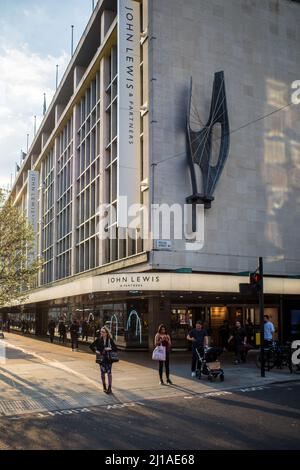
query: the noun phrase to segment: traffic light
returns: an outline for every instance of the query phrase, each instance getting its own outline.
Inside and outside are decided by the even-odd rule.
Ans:
[[[262,288],[262,283],[263,279],[261,275],[256,271],[250,274],[250,283],[256,291],[260,291]]]

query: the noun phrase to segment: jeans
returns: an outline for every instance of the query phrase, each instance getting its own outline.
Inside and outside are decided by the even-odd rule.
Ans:
[[[199,358],[197,353],[195,349],[193,349],[192,354],[192,359],[191,370],[192,372],[196,372],[196,369]],[[205,356],[204,355],[204,349],[203,347],[199,347],[198,350],[201,357]]]

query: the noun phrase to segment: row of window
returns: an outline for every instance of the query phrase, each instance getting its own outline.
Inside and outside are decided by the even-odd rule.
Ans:
[[[75,272],[82,272],[112,261],[136,254],[142,250],[142,246],[135,234],[120,238],[116,218],[118,169],[118,64],[117,46],[113,46],[110,55],[105,60],[107,82],[101,85],[99,70],[81,99],[78,109],[79,126],[74,130],[74,121],[71,117],[56,140],[56,156],[52,150],[43,162],[41,175],[43,188],[41,200],[43,221],[41,246],[45,264],[42,278],[44,284],[71,275],[72,244],[75,243]],[[103,243],[98,233],[100,193],[103,184],[103,202],[115,208],[105,230],[112,237]],[[105,110],[102,123],[100,113],[100,98],[104,92]],[[101,155],[101,125],[105,128],[103,147],[105,152]],[[104,174],[100,175],[100,158],[103,158]],[[73,200],[77,206],[73,208]]]

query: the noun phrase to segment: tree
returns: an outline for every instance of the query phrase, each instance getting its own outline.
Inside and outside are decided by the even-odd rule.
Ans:
[[[5,197],[5,192],[0,189],[0,308],[16,301],[21,302],[26,299],[28,289],[32,287],[42,263],[35,253],[35,246],[33,230],[26,217],[17,207],[13,206],[12,201]]]

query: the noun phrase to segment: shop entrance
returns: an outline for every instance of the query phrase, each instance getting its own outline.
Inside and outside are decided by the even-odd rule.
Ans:
[[[197,320],[203,321],[208,327],[208,307],[201,305],[192,305],[188,306],[178,305],[172,305],[171,310],[171,314],[170,331],[172,339],[172,343],[174,347],[189,347],[189,343],[186,339],[188,333],[195,325]]]
[[[254,345],[258,345],[257,337],[257,333],[260,333],[260,324],[259,307],[255,305],[251,306],[225,305],[227,306],[213,306],[209,307],[209,328],[211,336],[211,344],[216,345],[220,345],[221,341],[220,336],[220,329],[225,320],[228,324],[230,329],[234,327],[236,321],[240,321],[242,325],[246,328],[248,340],[250,342]],[[278,340],[278,323],[279,311],[278,307],[265,307],[265,315],[269,316],[270,321],[274,324],[275,328],[274,340]]]

